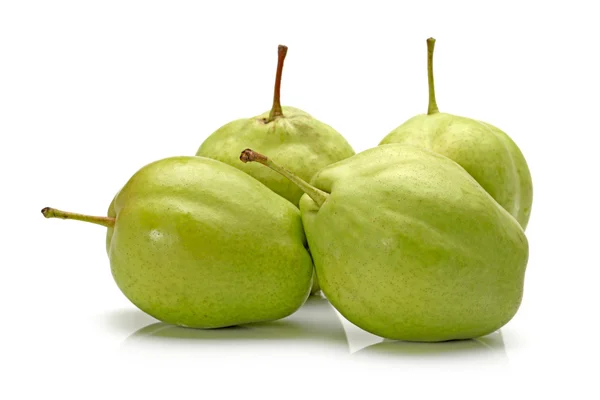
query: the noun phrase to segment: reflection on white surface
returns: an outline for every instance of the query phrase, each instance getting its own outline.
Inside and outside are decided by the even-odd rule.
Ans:
[[[498,365],[508,365],[508,359],[501,331],[497,331],[484,337],[473,339],[431,343],[415,342],[406,342],[385,340],[379,343],[369,346],[355,353],[357,357],[383,358],[392,359],[404,359],[413,360],[418,359],[422,361],[434,360],[437,362],[446,360],[461,361],[480,361],[491,362]]]
[[[311,296],[303,307],[289,317],[276,321],[209,330],[184,328],[162,323],[136,309],[121,310],[110,314],[106,320],[111,329],[127,335],[123,343],[123,349],[165,350],[183,347],[187,351],[198,349],[224,350],[237,349],[278,352],[282,346],[289,350],[302,349],[308,353],[320,353],[324,351],[331,351],[346,355],[357,361],[366,360],[390,360],[395,362],[426,363],[430,361],[441,362],[474,362],[478,365],[480,360],[497,365],[508,365],[502,332],[498,331],[484,337],[475,339],[432,343],[404,342],[387,340],[369,333],[357,327],[342,317],[325,298],[318,296]]]
[[[109,330],[116,333],[125,333],[129,334],[150,324],[158,322],[156,319],[136,308],[131,308],[123,309],[119,309],[106,314],[104,317],[104,323]]]
[[[342,322],[345,330],[348,341],[348,345],[350,353],[352,354],[366,347],[382,342],[384,339],[380,337],[370,333],[360,328],[352,323],[346,319],[338,312],[338,316]]]
[[[347,342],[344,329],[337,315],[335,310],[325,298],[317,296],[311,296],[299,310],[289,317],[276,321],[243,325],[218,329],[194,329],[179,327],[159,322],[155,322],[145,326],[128,336],[124,343],[125,346],[142,345],[156,343],[166,343],[185,342],[189,344],[207,342],[214,346],[223,343],[230,345],[234,342],[246,343],[251,342],[260,342],[261,345],[270,341],[288,343],[293,346],[302,343],[311,343],[317,345],[325,345],[332,349],[336,349],[347,352]]]

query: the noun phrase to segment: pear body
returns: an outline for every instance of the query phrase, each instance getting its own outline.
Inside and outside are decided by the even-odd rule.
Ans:
[[[197,328],[215,328],[282,318],[291,314],[304,303],[311,289],[313,269],[312,260],[307,250],[299,210],[256,180],[234,168],[214,160],[198,157],[173,157],[152,163],[139,170],[118,193],[109,207],[108,216],[116,218],[115,226],[107,232],[107,250],[114,279],[127,298],[143,311],[166,323]]]
[[[321,168],[354,155],[354,151],[342,135],[328,125],[314,118],[302,110],[291,107],[283,107],[283,115],[268,123],[269,112],[256,117],[236,120],[225,125],[213,133],[201,144],[196,155],[219,160],[243,171],[257,179],[282,197],[297,205],[303,192],[287,179],[272,171],[255,164],[244,164],[239,161],[240,152],[249,147],[277,159],[285,167],[304,179],[309,180]]]
[[[419,146],[443,155],[458,163],[477,180],[480,185],[526,229],[529,220],[532,204],[533,192],[531,175],[526,161],[520,149],[510,137],[497,127],[480,121],[445,113],[438,112],[428,115],[419,115],[410,119],[387,135],[380,144],[396,143]]]
[[[528,242],[518,222],[505,210],[459,165],[446,157],[418,147],[391,144],[377,147],[323,169],[312,178],[312,185],[328,193],[327,199],[320,207],[306,194],[300,204],[304,226],[322,290],[331,303],[349,320],[363,329],[385,338],[412,341],[441,341],[479,337],[499,329],[515,315],[521,302],[525,272],[528,256]]]

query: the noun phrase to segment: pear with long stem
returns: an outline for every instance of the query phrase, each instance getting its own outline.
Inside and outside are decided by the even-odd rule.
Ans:
[[[499,204],[518,220],[524,230],[527,226],[531,211],[533,196],[532,180],[527,163],[521,151],[514,141],[504,132],[491,124],[468,118],[440,112],[436,100],[433,70],[433,59],[435,39],[429,38],[427,42],[427,54],[429,101],[427,114],[416,115],[389,133],[379,144],[397,143],[421,146],[450,158],[467,170]]]
[[[459,165],[446,157],[418,147],[393,144],[376,147],[322,169],[308,183],[271,159],[250,149],[245,150],[239,158],[244,162],[262,164],[285,177],[305,193],[299,202],[304,227],[322,291],[336,309],[350,321],[364,330],[386,338],[415,341],[441,341],[472,338],[488,334],[505,325],[516,313],[521,302],[529,244],[519,223],[505,210]]]
[[[154,162],[140,169],[117,194],[110,205],[106,216],[92,216],[63,211],[47,207],[42,210],[44,217],[75,220],[107,227],[106,247],[114,280],[125,296],[140,309],[161,321],[175,325],[198,328],[215,328],[284,318],[294,312],[307,300],[311,287],[314,268],[309,254],[298,208],[243,172],[221,162],[201,157],[173,157]]]
[[[297,205],[302,193],[296,186],[272,171],[252,165],[241,164],[238,159],[240,150],[250,147],[262,152],[270,154],[278,159],[280,163],[307,181],[321,168],[354,155],[354,151],[342,135],[328,125],[314,118],[306,112],[293,107],[282,106],[280,96],[283,68],[288,48],[280,44],[278,48],[278,59],[272,107],[270,111],[251,118],[238,119],[223,126],[213,133],[202,143],[195,155],[216,159],[240,169],[257,179],[275,192]]]

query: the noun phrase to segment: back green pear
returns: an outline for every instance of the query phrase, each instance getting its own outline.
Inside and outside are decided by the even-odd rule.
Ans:
[[[433,69],[433,55],[435,39],[427,39],[428,59],[429,106],[427,114],[415,116],[392,131],[379,144],[399,143],[420,146],[446,156],[459,164],[476,179],[481,186],[526,229],[530,216],[533,197],[532,179],[527,163],[520,149],[506,133],[491,124],[459,116],[439,112],[435,96]]]
[[[296,205],[303,194],[301,190],[284,178],[274,172],[256,165],[239,163],[239,152],[249,147],[276,157],[286,167],[307,181],[319,170],[328,165],[354,155],[354,151],[342,135],[328,125],[314,118],[302,110],[292,107],[282,107],[280,101],[280,88],[284,61],[287,53],[287,47],[280,45],[278,51],[278,62],[272,110],[254,117],[235,120],[223,126],[213,133],[202,143],[195,155],[216,159],[240,169],[259,180],[272,190]]]

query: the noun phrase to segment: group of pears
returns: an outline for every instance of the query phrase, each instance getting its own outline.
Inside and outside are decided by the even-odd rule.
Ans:
[[[357,154],[340,133],[301,110],[280,105],[280,84],[287,47],[279,46],[273,106],[270,112],[226,124],[203,141],[195,156],[170,157],[142,166],[115,196],[106,215],[97,217],[44,208],[43,216],[92,222],[107,227],[106,247],[114,280],[127,298],[140,309],[165,323],[194,328],[217,328],[280,319],[293,313],[313,294],[321,292],[342,315],[362,329],[385,338],[412,341],[441,341],[479,337],[499,329],[515,315],[521,302],[529,245],[524,233],[532,206],[532,182],[527,164],[517,145],[500,129],[480,121],[439,112],[435,97],[432,62],[435,39],[427,39],[428,57],[429,106],[427,114],[415,116],[384,137],[379,146]]]

